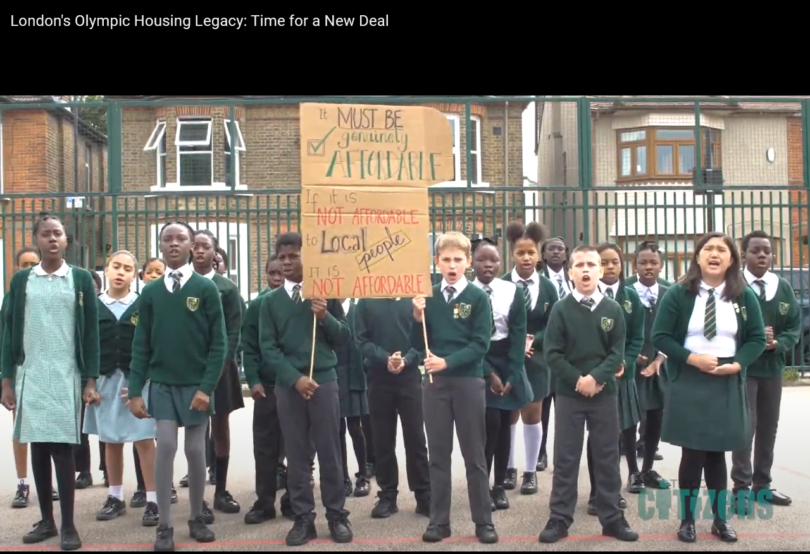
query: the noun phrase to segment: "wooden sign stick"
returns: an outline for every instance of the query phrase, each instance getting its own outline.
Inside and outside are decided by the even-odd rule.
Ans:
[[[311,379],[313,378],[314,366],[315,351],[316,343],[317,319],[316,314],[313,314],[312,336],[311,359],[309,378]]]
[[[425,313],[423,309],[422,316],[422,320],[423,334],[425,345],[426,353],[426,357],[430,357],[430,353],[428,345],[427,329],[426,328]],[[433,381],[432,374],[429,372],[429,381],[432,385]]]

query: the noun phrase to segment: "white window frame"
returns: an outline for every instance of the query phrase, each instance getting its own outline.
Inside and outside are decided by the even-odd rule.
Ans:
[[[453,150],[454,160],[455,180],[439,183],[431,186],[431,188],[467,188],[467,181],[461,178],[461,135],[460,128],[462,117],[466,119],[466,115],[455,114],[451,113],[444,113],[445,117],[453,124],[453,139],[454,143]],[[477,150],[471,150],[476,156],[475,164],[479,181],[471,183],[471,188],[489,188],[490,184],[482,181],[482,161],[481,118],[476,115],[471,115],[470,120],[476,122],[476,137]],[[466,157],[466,139],[464,142]]]
[[[237,134],[237,144],[235,149],[231,139],[230,130],[230,126],[231,120],[225,118],[223,121],[227,143],[230,151],[224,152],[228,166],[226,169],[226,175],[230,165],[230,159],[231,153],[235,153],[235,181],[237,185],[241,185],[241,175],[240,166],[241,156],[240,152],[245,152],[246,150],[245,143],[240,124],[238,120],[234,122]]]
[[[177,161],[176,170],[176,183],[167,183],[167,188],[173,185],[180,190],[210,190],[214,185],[214,146],[212,138],[212,132],[213,122],[212,118],[203,118],[191,117],[177,120],[175,139]],[[183,155],[203,157],[207,157],[210,163],[211,177],[210,184],[189,186],[182,186],[181,161]],[[203,124],[207,124],[207,134],[205,140],[189,141],[181,141],[180,136],[183,125],[192,125],[190,124],[198,125]],[[208,150],[183,152],[182,147],[194,147],[197,146],[203,146],[208,148]]]
[[[158,120],[153,131],[144,148],[144,151],[155,151],[156,155],[156,185],[151,187],[152,190],[164,190],[167,184],[165,171],[161,174],[161,168],[165,166],[165,162],[167,154],[166,149],[165,135],[166,129],[166,121],[162,120]]]
[[[234,283],[239,287],[243,299],[247,301],[250,295],[248,279],[249,273],[248,223],[240,223],[221,221],[188,220],[188,224],[195,230],[210,230],[217,238],[220,245],[228,254],[230,265],[236,264],[237,271],[229,271],[225,276],[235,277]],[[152,224],[149,229],[150,257],[160,257],[159,246],[159,233],[164,224]],[[237,240],[238,249],[229,251],[230,240]]]

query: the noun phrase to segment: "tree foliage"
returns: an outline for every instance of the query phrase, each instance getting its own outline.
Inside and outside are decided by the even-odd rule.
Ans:
[[[79,108],[78,115],[84,122],[90,125],[105,135],[107,134],[107,109],[103,106],[88,106]],[[96,102],[105,100],[103,95],[85,95],[83,96],[71,96],[71,101],[78,102]]]

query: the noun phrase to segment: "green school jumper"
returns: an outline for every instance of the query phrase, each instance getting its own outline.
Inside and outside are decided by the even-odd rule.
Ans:
[[[227,339],[224,314],[219,292],[214,282],[188,269],[192,275],[177,293],[167,290],[166,280],[170,279],[168,270],[165,276],[149,283],[143,288],[140,298],[139,322],[135,329],[129,387],[129,399],[139,397],[148,377],[150,384],[149,411],[154,420],[171,420],[184,427],[207,424],[209,416],[214,413],[214,393],[227,353]],[[209,408],[205,413],[190,409],[192,400],[198,390],[210,397]]]
[[[553,282],[539,273],[534,274],[531,285],[539,289],[538,301],[527,315],[527,333],[534,336],[533,348],[534,352],[531,358],[524,358],[525,370],[533,391],[532,403],[541,401],[553,392],[552,375],[543,357],[543,347],[546,328],[549,316],[553,307],[559,300],[559,295]],[[501,277],[505,280],[514,282],[514,272],[510,272]],[[520,289],[520,284],[516,283]]]
[[[243,367],[246,380],[250,388],[258,384],[269,386],[275,386],[275,375],[272,367],[263,360],[259,343],[259,321],[261,310],[261,304],[265,296],[273,289],[267,288],[260,292],[247,308],[243,320],[240,343],[243,349]]]
[[[428,344],[431,354],[445,360],[447,367],[436,375],[451,378],[461,377],[486,378],[492,371],[491,367],[483,362],[490,345],[492,330],[492,315],[487,294],[469,281],[462,292],[453,298],[452,302],[447,303],[441,282],[433,287],[433,296],[426,298],[424,317],[427,329]],[[413,321],[411,329],[411,346],[421,354],[421,360],[425,358],[425,346],[422,323]],[[422,385],[429,384],[429,379],[425,379]]]
[[[644,344],[644,308],[636,291],[620,282],[614,299],[622,307],[626,328],[625,360],[625,370],[621,377],[617,377],[618,400],[620,429],[624,430],[636,426],[641,418],[639,400],[635,377],[637,373],[637,358]],[[607,288],[603,283],[602,287]]]
[[[488,371],[497,374],[504,386],[511,382],[512,388],[507,395],[495,395],[489,386],[486,390],[486,407],[508,411],[521,409],[533,401],[533,392],[525,370],[525,347],[527,332],[527,314],[525,298],[520,286],[511,284],[503,286],[513,289],[509,312],[507,316],[508,328],[506,337],[498,340],[491,340],[489,349],[484,360],[484,365],[489,366]],[[503,292],[496,279],[489,285],[493,290],[493,296],[496,296],[496,302],[500,301],[497,288]],[[484,286],[475,280],[474,286]],[[501,280],[502,286],[506,280]]]
[[[667,361],[663,360],[658,376],[644,377],[640,372],[645,368],[637,367],[636,382],[640,407],[643,412],[655,410],[664,409],[664,393],[667,376],[666,371]],[[653,362],[659,352],[652,344],[651,338],[654,322],[659,311],[660,300],[664,297],[669,288],[659,283],[657,301],[649,308],[642,305],[645,316],[644,320],[645,330],[645,341],[641,353],[649,359],[648,364]]]
[[[362,356],[354,340],[354,328],[357,312],[357,307],[353,298],[349,303],[346,315],[347,324],[352,335],[351,340],[335,349],[338,361],[336,368],[338,378],[341,419],[349,417],[360,417],[369,413],[368,401],[366,392],[367,384]]]
[[[710,375],[686,363],[690,353],[684,346],[688,333],[688,327],[697,296],[680,283],[672,286],[659,303],[659,313],[654,323],[652,345],[667,356],[667,383],[661,440],[676,446],[702,451],[725,452],[745,448],[750,442],[750,417],[746,399],[745,382],[748,369],[764,351],[766,342],[762,313],[756,294],[748,286],[733,303],[737,317],[738,329],[736,339],[737,349],[734,358],[743,368],[738,374],[725,376]]]
[[[557,378],[557,395],[575,398],[586,398],[575,390],[579,378],[590,374],[603,388],[599,395],[617,395],[616,373],[625,357],[626,327],[623,311],[616,302],[606,297],[592,310],[579,302],[572,293],[556,304],[550,314],[544,342],[544,358]]]
[[[127,307],[119,320],[112,311],[101,299],[97,297],[99,315],[100,351],[100,376],[112,376],[119,368],[128,378],[130,371],[130,366],[132,355],[132,346],[139,317],[140,301],[140,295]]]
[[[771,300],[767,301],[759,297],[758,285],[749,285],[758,298],[762,313],[764,325],[773,327],[774,338],[777,342],[776,348],[772,350],[765,350],[759,357],[747,370],[747,377],[762,379],[782,378],[786,363],[785,352],[794,348],[799,340],[801,329],[801,313],[792,287],[788,281],[780,277],[777,292]]]
[[[265,295],[260,307],[259,341],[262,358],[275,372],[277,386],[292,388],[302,376],[309,376],[312,348],[313,313],[310,300],[304,300],[299,304],[295,303],[283,285]],[[337,300],[327,300],[327,316],[316,324],[316,332],[313,380],[320,384],[337,380],[337,358],[334,349],[352,340],[351,332],[346,321],[342,307]]]

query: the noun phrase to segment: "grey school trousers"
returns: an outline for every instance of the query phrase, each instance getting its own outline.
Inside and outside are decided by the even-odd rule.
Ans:
[[[426,375],[423,381],[423,411],[428,444],[431,498],[430,523],[436,525],[449,525],[452,488],[451,466],[454,443],[454,426],[465,465],[469,503],[473,522],[477,525],[492,524],[491,502],[489,491],[489,478],[485,456],[486,434],[486,416],[485,379],[475,377],[447,377],[440,374],[433,374],[433,384]]]

